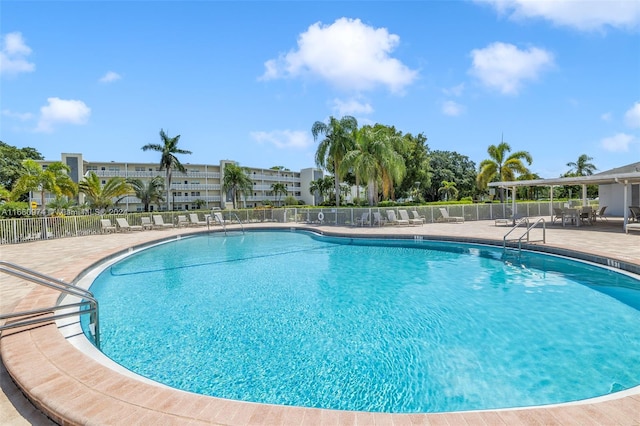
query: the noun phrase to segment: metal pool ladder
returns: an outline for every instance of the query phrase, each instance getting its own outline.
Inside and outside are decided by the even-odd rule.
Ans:
[[[543,217],[536,220],[533,224],[530,224],[528,219],[529,218],[525,217],[516,221],[514,226],[508,233],[504,235],[503,240],[503,249],[506,250],[507,248],[507,241],[518,241],[518,252],[521,252],[522,244],[522,240],[526,237],[526,242],[539,242],[546,243],[546,223]],[[530,240],[530,231],[540,223],[542,223],[543,235],[541,240]],[[523,223],[525,223],[527,227],[525,232],[518,238],[507,239],[508,236],[519,227]]]
[[[80,302],[71,303],[32,310],[0,315],[0,320],[9,320],[15,318],[21,318],[15,321],[6,323],[0,326],[0,331],[54,321],[60,319],[89,313],[90,317],[90,325],[93,325],[95,347],[100,348],[100,335],[98,302],[90,291],[79,288],[63,281],[24,267],[5,261],[0,261],[0,271],[33,283],[56,290],[62,293],[80,298]],[[74,308],[73,312],[54,313],[60,310],[65,310]]]
[[[209,228],[210,220],[212,220],[220,224],[225,234],[226,235],[227,235],[226,224],[226,220],[223,219],[221,212],[218,216],[218,214],[214,214],[213,216],[207,216],[207,222],[208,230]],[[245,233],[243,223],[235,212],[234,212],[229,213],[236,217],[236,219],[240,225],[242,230],[243,235]]]

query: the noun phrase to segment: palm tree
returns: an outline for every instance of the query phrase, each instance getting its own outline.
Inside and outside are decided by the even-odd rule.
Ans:
[[[172,171],[174,168],[183,173],[186,173],[186,169],[179,161],[175,154],[192,154],[191,151],[181,149],[177,147],[181,135],[172,138],[168,137],[166,133],[161,128],[160,133],[162,144],[148,144],[143,146],[141,150],[145,151],[149,150],[161,152],[160,166],[160,170],[166,170],[166,174],[167,210],[170,210],[170,188],[172,176]]]
[[[529,166],[532,162],[532,157],[527,151],[518,151],[513,153],[507,157],[506,154],[511,151],[510,145],[503,141],[498,145],[490,145],[488,148],[489,159],[484,160],[479,164],[480,170],[477,177],[478,188],[485,189],[488,183],[497,179],[501,181],[513,181],[516,177],[516,173],[523,174],[528,172],[527,167],[523,164],[522,160],[526,161]],[[500,200],[504,203],[504,189],[500,187]]]
[[[452,200],[453,198],[457,198],[459,192],[457,188],[456,187],[456,182],[452,181],[446,181],[446,180],[441,182],[442,186],[438,190],[439,193],[444,194],[445,200],[446,201],[448,201],[451,196]]]
[[[330,116],[328,124],[317,120],[312,127],[312,133],[315,142],[320,134],[324,135],[324,139],[319,144],[316,153],[316,164],[321,167],[333,172],[335,179],[335,186],[336,206],[339,206],[340,198],[340,180],[344,174],[341,165],[343,159],[347,152],[353,149],[354,145],[354,134],[357,130],[358,124],[356,119],[351,116],[345,116],[339,120]]]
[[[34,160],[28,159],[23,161],[24,172],[18,179],[14,185],[12,193],[12,199],[16,199],[21,195],[31,191],[36,191],[40,192],[41,198],[41,205],[44,210],[45,204],[45,193],[49,192],[57,196],[65,195],[71,197],[75,196],[77,192],[77,186],[68,175],[70,168],[61,162],[54,162],[44,168]]]
[[[115,177],[108,179],[104,185],[101,184],[101,181],[97,174],[92,171],[79,182],[78,187],[80,191],[84,194],[90,207],[96,209],[106,209],[119,202],[125,196],[132,192],[131,185],[122,177]]]
[[[589,162],[594,159],[586,154],[581,154],[576,162],[570,162],[566,165],[571,168],[567,175],[576,176],[583,176],[592,175],[597,169],[595,165]]]
[[[325,176],[325,177],[314,180],[310,183],[309,189],[312,194],[316,194],[323,198],[323,203],[324,200],[329,198],[329,195],[334,186],[334,180],[333,176]]]
[[[405,171],[403,158],[395,151],[391,138],[383,132],[374,130],[371,126],[365,126],[356,132],[356,139],[354,149],[347,152],[342,165],[343,171],[352,170],[359,180],[367,183],[369,205],[376,205],[378,196],[378,183],[382,183],[384,196],[388,197],[392,183],[401,179]]]
[[[146,183],[139,179],[132,179],[128,181],[135,193],[136,197],[140,199],[144,206],[144,211],[148,213],[150,204],[155,203],[159,205],[164,199],[162,194],[164,190],[164,186],[163,177],[157,176],[146,182]]]
[[[252,190],[253,186],[252,182],[248,175],[246,170],[235,164],[231,163],[227,163],[224,167],[223,188],[224,191],[232,191],[232,196],[233,208],[236,209],[239,193],[245,194],[250,194]]]
[[[287,193],[287,189],[285,185],[281,183],[275,183],[271,185],[271,191],[276,197],[276,205],[279,203],[281,194],[282,195],[286,195]]]

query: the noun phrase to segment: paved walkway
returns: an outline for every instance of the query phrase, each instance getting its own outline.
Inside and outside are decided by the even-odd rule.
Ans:
[[[152,240],[198,231],[198,229],[173,229],[160,231],[133,232],[128,234],[102,235],[34,242],[0,247],[0,259],[22,265],[70,282],[86,268],[106,256]],[[455,424],[462,422],[484,424],[640,424],[640,395],[634,394],[610,402],[533,410],[511,410],[494,412],[395,417],[379,416],[374,421],[388,421],[392,423]],[[546,232],[546,248],[575,250],[610,261],[621,261],[640,267],[640,234],[623,234],[621,221],[612,220],[593,226],[576,227],[548,226]],[[451,238],[501,243],[504,235],[510,228],[494,226],[493,220],[461,223],[442,223],[408,227],[356,228],[317,226],[311,227],[326,233],[342,233],[386,236],[401,235],[417,235],[426,238]],[[0,425],[53,424],[23,396],[8,376],[4,364],[0,364]],[[274,411],[253,409],[243,417],[238,410],[226,420],[218,407],[213,422],[242,424],[261,423],[270,419],[274,423],[313,423],[322,419],[344,424],[355,423],[356,416],[345,415],[334,418],[324,410],[307,411],[299,418],[286,418]],[[40,296],[39,290],[28,284],[0,274],[0,313],[8,313]],[[531,240],[541,239],[542,231],[537,229],[532,231]],[[292,224],[267,224],[271,226],[291,227]],[[374,418],[358,416],[360,422]],[[98,421],[109,418],[103,412]],[[5,349],[0,340],[0,350]],[[519,230],[512,235],[520,236]]]

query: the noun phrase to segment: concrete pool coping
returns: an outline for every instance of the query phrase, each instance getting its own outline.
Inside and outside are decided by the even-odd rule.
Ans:
[[[141,382],[113,371],[80,351],[67,341],[56,325],[52,323],[24,330],[4,332],[0,341],[0,353],[8,371],[32,402],[58,423],[71,424],[155,423],[170,424],[305,424],[314,423],[353,424],[357,423],[420,424],[635,424],[640,423],[640,395],[637,389],[595,401],[531,408],[434,414],[396,414],[352,412],[266,405],[226,400],[198,395]],[[151,241],[202,231],[195,228],[95,236],[36,242],[2,248],[2,258],[72,282],[91,266],[104,258]],[[640,239],[614,228],[609,229],[603,227],[588,234],[588,230],[548,227],[546,250],[575,250],[588,255],[592,260],[599,259],[616,267],[620,262],[633,268],[640,268]],[[312,229],[326,234],[389,237],[396,236],[462,240],[500,244],[507,229],[495,227],[492,220],[459,224],[433,224],[411,227],[357,228],[287,224],[249,224],[244,227]],[[53,305],[59,294],[46,289],[36,289],[23,283],[7,289],[10,280],[3,279],[1,286],[3,309],[13,303],[12,310],[24,310]],[[18,411],[13,403],[5,397],[0,402],[3,414],[8,410]],[[4,395],[7,378],[3,377]]]

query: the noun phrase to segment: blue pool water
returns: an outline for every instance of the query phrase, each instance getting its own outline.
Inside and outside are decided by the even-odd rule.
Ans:
[[[604,395],[640,384],[640,283],[628,276],[566,259],[528,252],[506,261],[500,248],[450,243],[326,238],[303,232],[253,232],[236,236],[210,235],[182,239],[139,252],[107,268],[90,287],[100,302],[102,352],[136,373],[179,389],[231,399],[310,407],[402,413],[451,411],[549,404]]]

